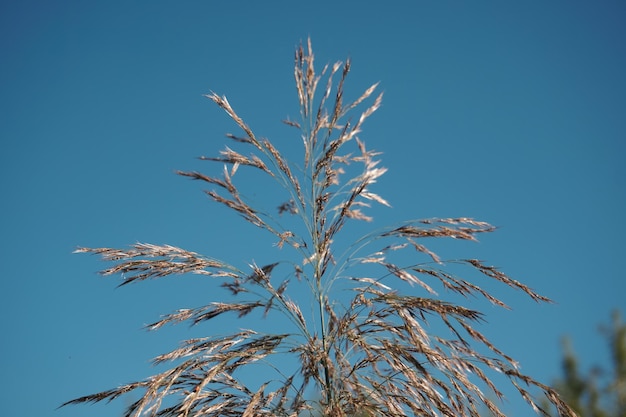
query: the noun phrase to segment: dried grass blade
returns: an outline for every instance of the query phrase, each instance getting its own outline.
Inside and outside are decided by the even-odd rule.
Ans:
[[[210,99],[214,102],[220,107],[226,111],[226,112],[246,134],[247,138],[242,140],[248,143],[252,144],[259,149],[261,149],[261,147],[253,132],[247,124],[239,117],[230,104],[225,96],[221,97],[213,92],[204,96]]]

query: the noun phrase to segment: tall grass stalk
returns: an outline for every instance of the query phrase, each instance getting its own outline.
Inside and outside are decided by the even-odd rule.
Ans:
[[[128,407],[125,416],[328,416],[478,416],[487,409],[495,416],[504,416],[499,407],[503,387],[490,375],[503,374],[534,410],[543,412],[532,394],[544,393],[564,417],[576,415],[549,387],[520,372],[517,363],[488,340],[475,326],[484,317],[481,312],[438,296],[434,287],[468,298],[483,298],[504,309],[507,304],[467,277],[482,276],[522,292],[539,303],[550,300],[478,259],[444,259],[425,246],[432,238],[475,241],[479,235],[496,229],[488,223],[468,218],[439,218],[408,221],[366,233],[348,245],[353,232],[341,234],[347,222],[371,221],[364,211],[372,204],[390,205],[374,191],[374,183],[386,170],[359,137],[365,121],[381,106],[382,94],[376,94],[376,84],[368,88],[355,101],[345,102],[344,87],[351,65],[349,60],[316,70],[310,41],[296,49],[294,74],[300,110],[300,121],[286,120],[302,141],[303,159],[293,163],[271,141],[257,136],[223,96],[212,93],[206,96],[229,115],[243,133],[226,135],[230,143],[218,156],[201,158],[225,166],[217,177],[194,171],[177,173],[208,185],[207,196],[237,213],[249,223],[272,234],[277,247],[293,253],[294,262],[277,261],[261,266],[252,263],[247,269],[177,247],[139,243],[125,249],[101,248],[80,248],[75,252],[97,254],[113,264],[101,274],[123,276],[122,285],[178,274],[200,274],[227,289],[233,296],[198,308],[178,309],[146,327],[154,331],[169,323],[200,324],[230,312],[242,320],[255,310],[268,315],[282,314],[292,325],[286,332],[266,333],[243,329],[226,336],[210,336],[183,341],[180,347],[153,359],[156,364],[170,363],[172,367],[147,379],[69,401],[63,405],[111,400],[135,390],[141,397]],[[289,228],[276,216],[253,206],[235,182],[239,169],[251,170],[274,180],[285,195],[277,214],[291,214],[301,226]],[[250,373],[240,371],[260,362],[277,371],[257,387],[245,382]],[[290,276],[306,283],[310,292],[305,303],[290,290]],[[281,358],[288,354],[299,362],[295,370],[280,369]],[[312,309],[311,318],[302,311],[303,306]],[[309,398],[316,391],[318,400]]]

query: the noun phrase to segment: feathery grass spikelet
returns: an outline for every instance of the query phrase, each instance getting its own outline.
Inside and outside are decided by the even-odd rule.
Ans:
[[[517,362],[494,345],[475,326],[485,318],[480,311],[444,299],[444,295],[478,296],[499,307],[508,308],[506,304],[463,274],[473,274],[520,291],[539,303],[550,300],[478,259],[446,259],[426,246],[433,238],[476,241],[478,235],[496,230],[491,224],[469,218],[439,218],[408,221],[370,232],[347,246],[341,232],[347,221],[371,221],[366,209],[374,202],[390,208],[390,203],[370,189],[386,170],[358,136],[365,121],[381,106],[382,94],[374,95],[378,84],[374,84],[346,106],[344,86],[351,68],[351,61],[327,66],[317,74],[310,40],[296,49],[294,73],[301,120],[283,122],[300,131],[304,159],[297,164],[285,158],[274,142],[258,138],[225,98],[212,92],[206,96],[224,111],[243,132],[242,136],[226,134],[233,146],[225,148],[218,156],[199,159],[225,164],[219,176],[179,171],[180,175],[209,184],[208,196],[278,239],[277,248],[294,251],[299,262],[278,261],[261,266],[251,262],[246,269],[173,246],[138,243],[127,249],[79,248],[75,252],[96,254],[114,265],[100,272],[104,275],[120,274],[124,279],[120,285],[173,275],[192,273],[215,279],[232,294],[228,299],[209,302],[203,307],[180,309],[145,327],[151,330],[178,323],[197,325],[231,313],[241,320],[257,309],[269,320],[282,314],[290,329],[273,334],[241,329],[230,334],[185,340],[176,348],[153,359],[155,364],[172,364],[170,369],[143,380],[69,401],[62,405],[108,401],[135,390],[142,396],[129,406],[124,416],[181,417],[255,416],[402,417],[409,415],[478,417],[486,407],[494,416],[504,416],[494,400],[504,397],[492,374],[503,374],[535,411],[543,412],[531,390],[542,392],[563,417],[576,416],[551,388],[520,372]],[[300,229],[285,228],[275,216],[254,206],[240,190],[234,176],[248,167],[258,175],[267,174],[285,193],[277,215],[290,214],[301,222]],[[246,369],[253,364],[265,364],[272,374],[255,387],[246,384]],[[294,277],[310,290],[304,302],[289,282]],[[350,114],[373,97],[373,102],[351,123]],[[282,367],[286,355],[298,360],[295,370]],[[362,168],[360,174],[350,167],[351,178],[343,179],[348,163]],[[306,397],[312,386],[321,397],[316,403]],[[320,98],[315,98],[321,78],[327,77]]]

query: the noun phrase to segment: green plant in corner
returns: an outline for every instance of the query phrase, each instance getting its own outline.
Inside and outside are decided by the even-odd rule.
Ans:
[[[579,360],[574,351],[570,339],[564,337],[563,342],[562,375],[553,385],[557,392],[561,393],[561,398],[565,401],[577,412],[580,417],[626,417],[626,325],[622,322],[619,310],[613,310],[610,326],[602,326],[601,329],[609,349],[611,360],[611,367],[607,370],[595,364],[587,373],[580,373]]]
[[[186,340],[179,348],[153,359],[157,363],[172,363],[172,367],[145,380],[130,383],[111,390],[71,400],[63,405],[110,400],[136,389],[142,397],[129,406],[125,416],[297,416],[319,414],[326,416],[478,416],[481,406],[502,417],[498,405],[488,398],[503,395],[487,373],[504,374],[535,409],[539,407],[528,390],[540,389],[565,417],[576,415],[552,389],[519,372],[514,360],[499,350],[473,326],[483,315],[478,311],[438,298],[434,285],[464,296],[476,295],[504,308],[506,304],[463,276],[460,267],[521,291],[537,301],[549,301],[523,284],[476,259],[443,260],[421,242],[430,238],[448,238],[475,241],[477,235],[495,230],[490,224],[466,218],[445,218],[408,221],[369,233],[348,244],[341,233],[347,222],[371,220],[362,210],[371,203],[389,204],[370,188],[386,170],[358,136],[365,121],[379,108],[383,94],[374,97],[375,84],[354,101],[344,102],[344,87],[351,61],[328,66],[316,74],[310,40],[306,48],[300,45],[295,54],[295,78],[301,114],[300,121],[285,121],[299,132],[303,146],[303,158],[299,166],[286,159],[271,141],[257,137],[224,97],[214,94],[206,95],[232,118],[244,133],[227,137],[233,142],[218,157],[202,158],[224,164],[222,175],[212,176],[197,172],[178,173],[214,187],[205,192],[215,201],[237,212],[243,219],[273,235],[279,248],[294,250],[295,263],[276,262],[243,270],[234,265],[173,246],[138,243],[127,249],[81,248],[76,252],[94,253],[115,264],[100,273],[125,277],[121,285],[176,274],[195,273],[214,279],[233,294],[228,300],[214,301],[202,307],[178,310],[147,327],[153,331],[169,323],[201,323],[230,312],[241,318],[256,310],[289,318],[290,330],[273,334],[244,329],[225,336]],[[275,180],[286,196],[278,211],[292,214],[300,226],[285,227],[271,215],[251,205],[234,181],[242,166]],[[259,363],[266,364],[273,375],[254,387],[246,383],[245,367]],[[291,280],[308,287],[308,301],[294,302]],[[281,369],[280,359],[288,355],[298,360],[294,369]],[[425,327],[429,322],[439,322],[443,334],[430,334]],[[314,404],[306,398],[313,390],[320,399]],[[354,120],[349,117],[360,106],[365,108]]]

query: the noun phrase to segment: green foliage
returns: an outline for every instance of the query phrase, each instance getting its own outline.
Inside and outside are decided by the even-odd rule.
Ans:
[[[581,372],[578,358],[575,353],[570,340],[566,338],[562,341],[564,354],[562,362],[563,375],[554,384],[555,389],[559,392],[564,400],[577,412],[580,417],[626,417],[626,324],[622,323],[619,311],[613,312],[610,326],[601,328],[611,354],[611,369],[607,370],[597,366],[592,367],[587,373]]]

